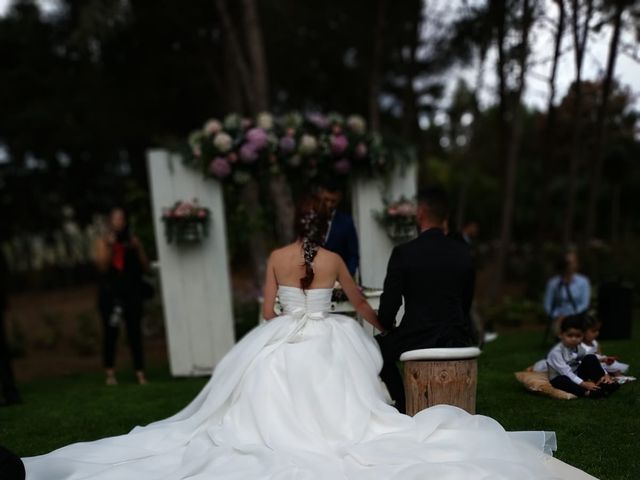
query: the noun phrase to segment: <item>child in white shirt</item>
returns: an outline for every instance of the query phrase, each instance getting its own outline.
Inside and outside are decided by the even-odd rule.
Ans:
[[[616,375],[626,374],[630,365],[617,361],[616,357],[608,356],[602,354],[597,338],[600,334],[601,323],[598,319],[588,316],[585,319],[585,328],[584,337],[582,342],[582,346],[585,350],[586,354],[594,354],[601,363],[604,370],[608,373],[615,376]]]
[[[552,348],[547,356],[547,362],[550,382],[555,388],[566,391],[580,397],[589,397],[593,398],[605,396],[616,390],[619,386],[603,369],[597,357],[592,354],[587,354],[581,344],[584,336],[584,317],[580,315],[572,315],[564,318],[560,325],[559,343]]]

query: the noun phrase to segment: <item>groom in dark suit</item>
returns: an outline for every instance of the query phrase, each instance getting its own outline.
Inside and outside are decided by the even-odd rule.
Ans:
[[[417,222],[421,233],[416,239],[395,247],[390,257],[378,314],[380,323],[387,328],[388,332],[376,336],[382,351],[384,363],[380,376],[385,383],[399,411],[405,413],[405,395],[402,379],[396,363],[403,352],[416,349],[469,346],[473,344],[469,313],[474,287],[474,271],[468,246],[445,235],[445,227],[449,212],[447,194],[439,188],[428,188],[418,194]],[[396,316],[404,298],[404,316],[396,327]]]

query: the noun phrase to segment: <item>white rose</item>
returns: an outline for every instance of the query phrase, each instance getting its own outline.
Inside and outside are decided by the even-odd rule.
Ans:
[[[216,148],[221,152],[226,152],[230,150],[232,145],[232,138],[228,134],[224,132],[219,132],[214,138],[213,143]]]
[[[204,128],[204,132],[208,135],[214,135],[218,133],[222,130],[222,125],[220,121],[216,119],[210,119],[205,123]]]
[[[348,127],[356,134],[364,134],[366,129],[366,122],[362,116],[356,115],[352,115],[348,117],[347,122]]]
[[[310,154],[314,153],[317,147],[317,139],[313,136],[308,134],[304,134],[301,138],[300,143],[300,153],[305,154]]]
[[[256,121],[258,127],[259,127],[265,130],[271,130],[273,127],[274,123],[273,116],[270,114],[266,112],[261,112],[263,113],[258,114]]]

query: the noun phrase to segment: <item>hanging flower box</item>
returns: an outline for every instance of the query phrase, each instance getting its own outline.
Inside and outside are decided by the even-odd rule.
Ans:
[[[384,226],[390,239],[395,243],[402,243],[410,240],[416,237],[417,233],[416,218],[416,208],[414,203],[405,199],[402,199],[398,201],[387,205],[384,211],[376,213],[376,217],[382,226]]]
[[[164,224],[167,243],[186,244],[199,242],[208,235],[208,230],[210,218],[210,209],[199,206],[196,198],[190,202],[186,201],[177,201],[173,207],[163,209],[162,218]]]

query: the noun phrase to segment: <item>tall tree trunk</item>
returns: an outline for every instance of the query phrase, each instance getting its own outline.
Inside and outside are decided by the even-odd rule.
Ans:
[[[263,216],[262,206],[260,200],[259,191],[259,187],[255,179],[251,179],[241,190],[241,199],[248,213],[251,226],[250,225],[249,246],[251,259],[255,276],[254,281],[256,286],[261,288],[264,282],[268,252],[267,238],[259,224]]]
[[[472,111],[473,115],[473,125],[471,134],[467,144],[465,155],[468,164],[467,169],[467,174],[464,176],[458,196],[456,222],[456,228],[460,231],[465,223],[468,192],[472,178],[472,173],[474,169],[473,164],[475,157],[471,151],[473,144],[473,138],[475,135],[475,127],[480,116],[480,107],[479,100],[480,94],[484,87],[485,71],[485,66],[487,51],[486,45],[481,45],[479,51],[479,61],[474,92],[473,107]]]
[[[402,129],[403,135],[407,141],[413,142],[415,138],[414,136],[417,130],[417,123],[416,94],[414,86],[415,77],[417,72],[417,64],[416,51],[419,43],[421,22],[422,18],[422,8],[423,4],[421,0],[413,0],[414,16],[412,20],[411,37],[409,40],[409,57],[406,64],[406,84],[404,89]]]
[[[506,165],[507,152],[507,143],[510,136],[510,123],[508,117],[507,73],[505,68],[506,62],[505,44],[506,38],[506,17],[507,13],[505,0],[496,0],[491,3],[493,11],[493,15],[497,18],[496,29],[496,43],[498,54],[496,64],[496,72],[498,80],[498,155],[500,165]],[[495,302],[501,293],[505,267],[507,251],[502,252],[503,246],[500,242],[494,281],[490,285],[488,292],[488,296]]]
[[[617,244],[620,239],[620,223],[621,211],[621,184],[616,182],[613,187],[612,197],[611,214],[611,241],[613,245]]]
[[[245,36],[250,64],[252,68],[255,92],[255,114],[269,109],[269,92],[268,71],[264,44],[256,0],[243,0]],[[279,244],[283,244],[293,241],[294,234],[293,229],[294,214],[292,192],[285,176],[280,172],[270,174],[269,183],[269,190],[274,206],[276,218],[276,232]]]
[[[497,268],[497,277],[494,288],[494,299],[502,290],[507,264],[508,256],[511,240],[511,234],[515,201],[517,170],[517,164],[520,148],[520,142],[522,134],[523,108],[521,103],[526,84],[527,63],[529,48],[529,36],[533,19],[533,7],[530,0],[524,0],[522,10],[521,42],[518,55],[518,62],[519,72],[516,89],[510,96],[511,100],[508,110],[511,115],[511,122],[512,126],[506,151],[505,165],[506,169],[502,214],[501,219],[501,229],[498,253]]]
[[[377,0],[376,7],[376,18],[375,27],[373,33],[373,45],[372,60],[369,87],[369,119],[372,131],[380,131],[380,121],[379,98],[381,86],[383,47],[387,0]]]
[[[284,174],[280,173],[273,173],[270,178],[269,187],[276,213],[276,235],[280,244],[291,243],[294,239],[294,216],[295,212],[294,208],[293,195],[289,184]]]
[[[225,89],[221,96],[224,100],[224,107],[227,112],[241,112],[248,110],[244,108],[243,101],[243,93],[238,78],[240,73],[237,67],[237,62],[234,50],[231,46],[231,43],[227,38],[223,45],[224,71],[224,81]]]
[[[574,55],[576,74],[574,96],[573,128],[572,137],[572,153],[570,158],[569,177],[566,198],[566,207],[563,234],[563,242],[566,246],[572,241],[574,226],[578,170],[583,152],[582,125],[583,96],[582,87],[582,71],[590,23],[593,13],[593,0],[586,0],[586,12],[584,16],[582,29],[580,25],[580,0],[572,0],[572,13],[571,17],[574,46]]]
[[[613,30],[608,55],[607,70],[602,85],[602,90],[600,103],[598,109],[596,124],[596,135],[594,153],[595,159],[595,163],[591,178],[588,205],[585,235],[585,240],[588,241],[594,236],[597,224],[597,215],[598,199],[601,181],[604,158],[604,145],[606,133],[606,120],[613,82],[616,60],[617,60],[620,34],[622,23],[622,17],[626,4],[625,0],[616,0],[615,11],[613,21]]]
[[[554,51],[551,72],[549,79],[549,95],[547,105],[547,120],[544,132],[544,148],[543,161],[554,162],[555,144],[556,110],[555,103],[557,74],[565,26],[566,9],[565,8],[564,0],[554,0],[558,7],[558,19],[554,39]],[[549,181],[543,181],[541,187],[541,196],[538,223],[538,239],[542,240],[547,228],[548,214],[550,203]],[[543,168],[543,175],[547,169]]]
[[[270,102],[267,62],[264,47],[264,41],[257,8],[256,0],[243,0],[244,20],[245,33],[248,55],[251,67],[255,92],[255,113],[268,110]]]
[[[215,6],[220,17],[223,31],[235,64],[238,74],[238,78],[243,88],[242,89],[251,114],[256,114],[258,110],[256,98],[254,91],[255,86],[252,80],[252,74],[241,45],[238,34],[226,6],[225,0],[214,0]]]

